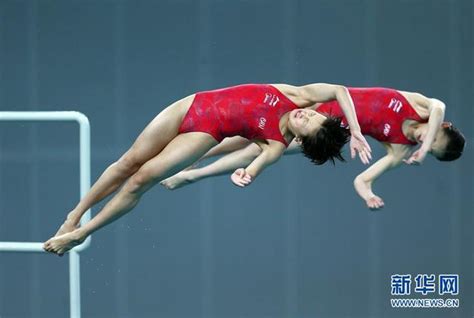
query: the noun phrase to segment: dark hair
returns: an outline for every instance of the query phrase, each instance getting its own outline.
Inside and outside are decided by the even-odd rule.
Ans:
[[[439,155],[435,155],[436,158],[441,161],[452,161],[458,159],[461,155],[463,151],[465,143],[465,138],[461,132],[451,124],[443,126],[442,130],[447,138],[448,140],[445,151]]]
[[[302,137],[302,148],[303,154],[311,160],[315,165],[321,165],[330,160],[335,165],[335,158],[341,161],[345,161],[341,153],[343,145],[348,142],[350,134],[349,130],[341,126],[341,118],[329,117],[322,123],[321,127],[315,135]]]

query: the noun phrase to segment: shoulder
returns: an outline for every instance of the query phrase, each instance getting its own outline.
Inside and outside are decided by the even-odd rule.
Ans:
[[[413,146],[409,145],[399,144],[383,143],[383,144],[387,151],[387,155],[391,157],[393,162],[393,163],[397,164],[401,162],[410,152]]]
[[[301,86],[297,86],[285,84],[269,84],[272,86],[282,93],[284,95],[290,100],[297,106],[300,107],[304,107],[308,106],[307,103],[305,93]]]
[[[279,90],[281,92],[285,94],[297,94],[298,88],[299,87],[287,84],[283,84],[279,83],[281,84],[269,84]]]
[[[435,107],[445,109],[445,103],[440,100],[435,98],[431,98],[417,92],[412,92],[398,91],[401,95],[405,97],[405,98],[413,108],[420,116],[421,118],[425,119],[429,118],[430,112],[434,106]]]
[[[426,104],[429,102],[429,98],[422,94],[418,92],[413,92],[401,91],[399,90],[398,92],[407,99],[408,102],[413,106],[417,104]]]

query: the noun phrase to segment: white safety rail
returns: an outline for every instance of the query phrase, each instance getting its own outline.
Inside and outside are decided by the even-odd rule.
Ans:
[[[0,121],[75,121],[79,123],[80,131],[80,197],[84,197],[90,187],[90,127],[88,118],[83,113],[72,111],[52,111],[34,112],[0,111]],[[81,318],[80,287],[80,260],[79,253],[88,247],[91,240],[89,236],[82,244],[72,249],[69,253],[69,272],[70,294],[70,318]],[[0,252],[44,252],[42,246],[42,242],[0,242]],[[90,210],[88,210],[80,221],[82,225],[90,220]]]

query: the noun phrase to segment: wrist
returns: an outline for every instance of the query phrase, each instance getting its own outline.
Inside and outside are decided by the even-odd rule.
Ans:
[[[429,147],[431,146],[425,143],[423,143],[420,148],[421,151],[428,152],[431,147]]]
[[[366,201],[368,201],[373,198],[377,196],[372,192],[369,193],[364,197],[365,202]]]
[[[352,129],[351,127],[350,132],[352,136],[356,135],[360,135],[362,134],[360,128]]]
[[[249,175],[252,179],[252,180],[256,177],[257,173],[258,172],[253,169],[250,169],[246,168],[245,170],[244,168],[245,174]]]

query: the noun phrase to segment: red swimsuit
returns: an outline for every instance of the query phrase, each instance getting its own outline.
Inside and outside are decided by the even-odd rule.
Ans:
[[[197,93],[192,104],[183,120],[179,129],[179,133],[196,132],[204,132],[210,134],[219,142],[228,137],[239,135],[248,139],[269,139],[278,141],[288,145],[281,133],[279,126],[280,118],[286,113],[298,107],[282,93],[271,85],[255,84],[247,84],[216,90]]]
[[[408,139],[403,135],[402,127],[404,120],[412,120],[423,123],[428,121],[420,117],[405,98],[396,90],[384,88],[349,88],[349,92],[353,100],[362,134],[368,135],[381,142],[413,145],[417,143]],[[317,112],[343,118],[343,125],[347,127],[347,122],[341,109],[337,101],[331,101],[320,105],[316,110]]]

